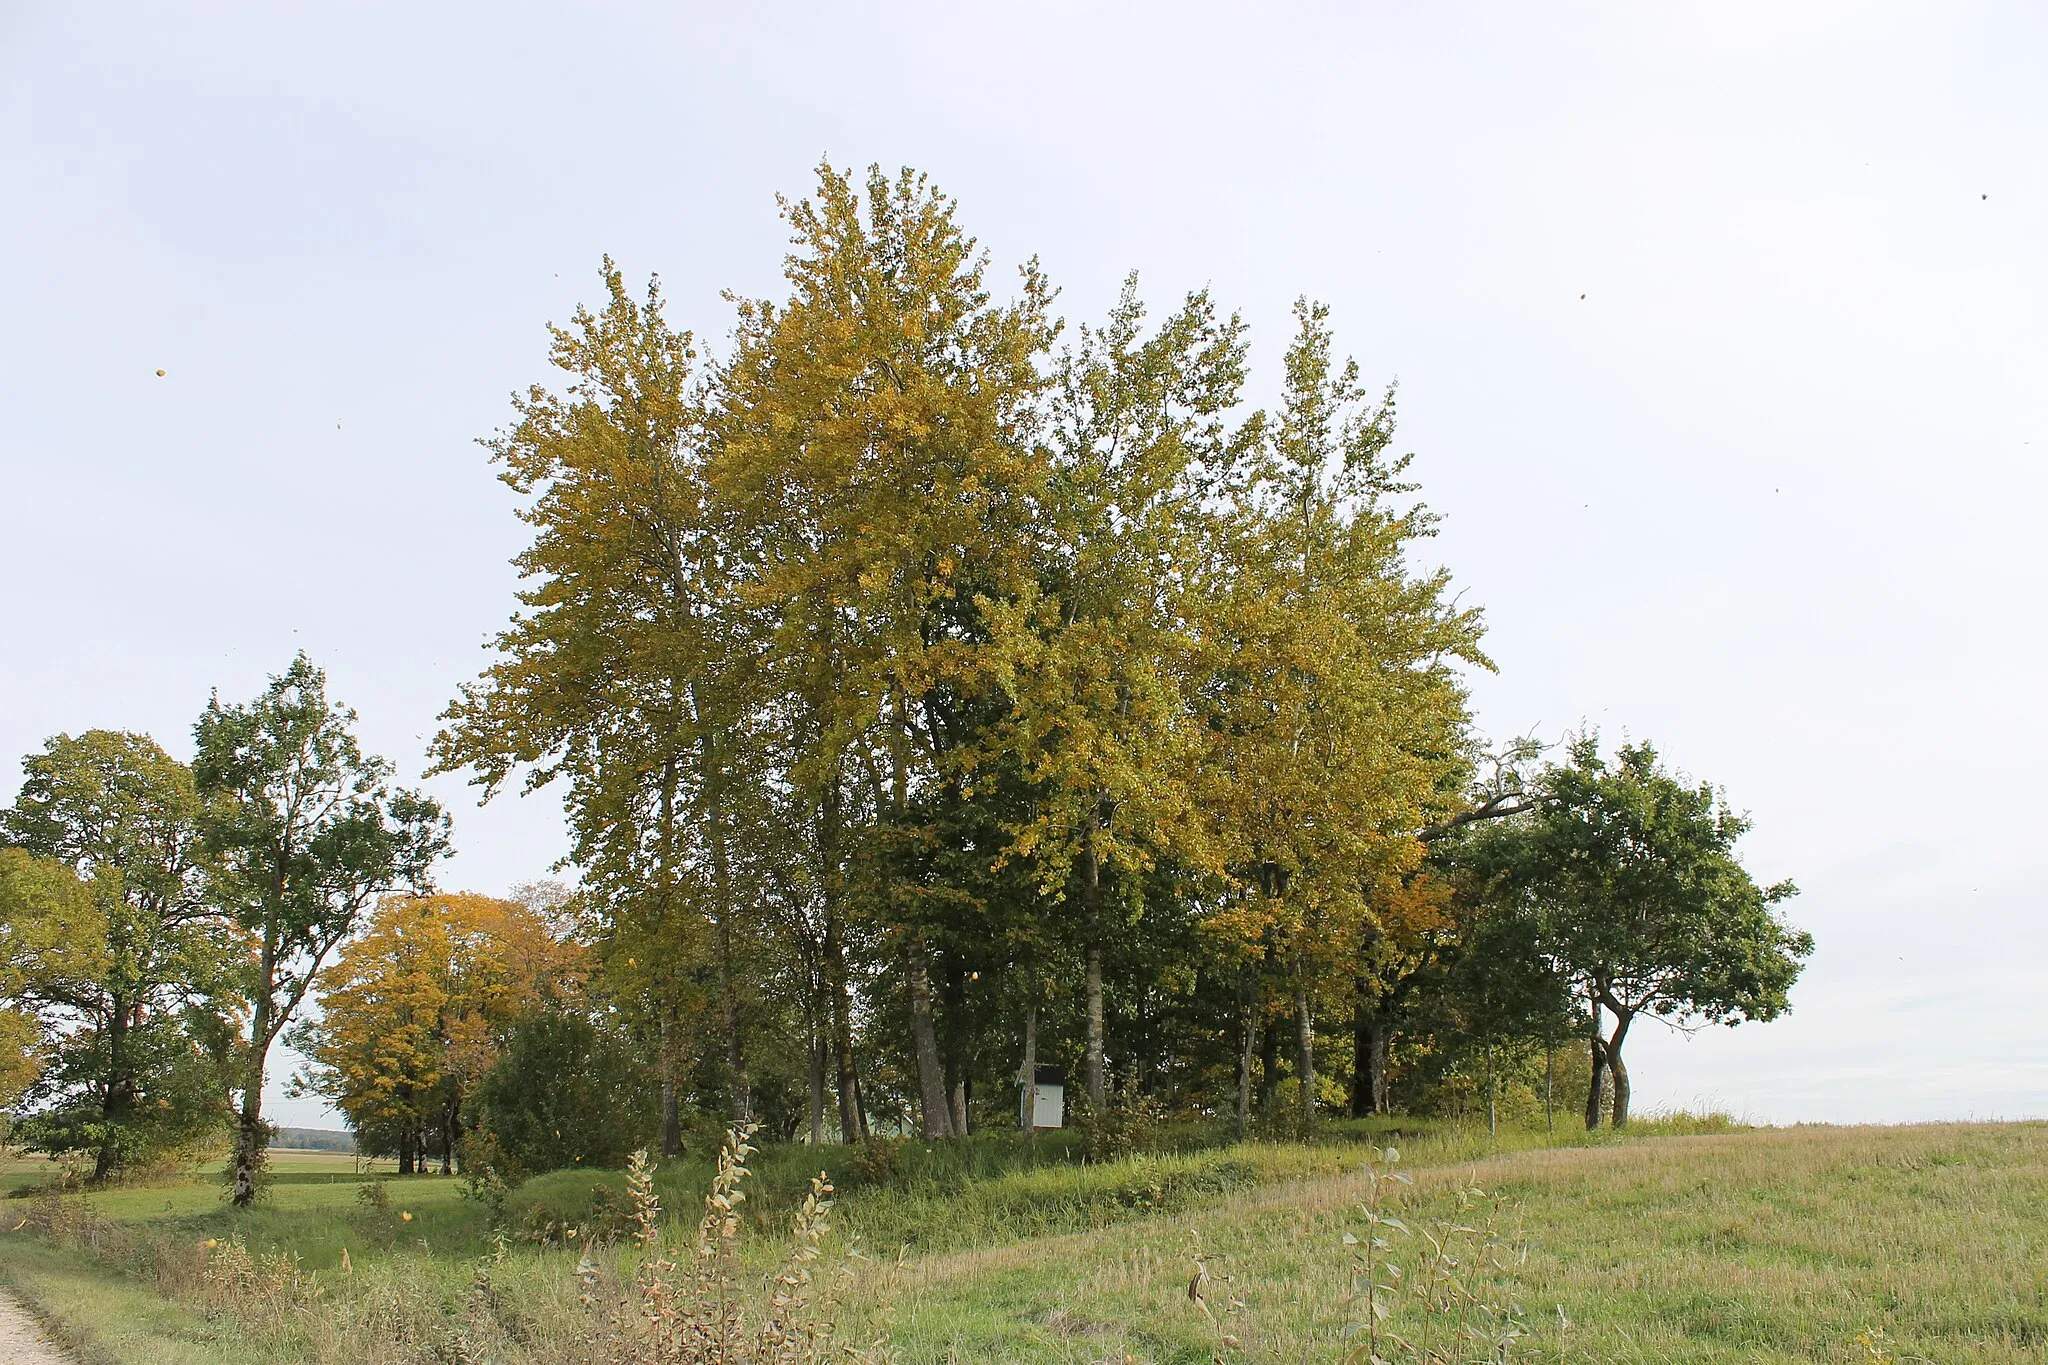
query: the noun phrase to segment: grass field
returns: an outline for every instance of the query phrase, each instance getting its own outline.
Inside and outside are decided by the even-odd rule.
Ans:
[[[1514,1359],[1551,1361],[1840,1361],[2041,1362],[2048,1348],[2048,1124],[1883,1128],[1793,1128],[1552,1145],[1541,1134],[1514,1134],[1492,1155],[1483,1133],[1442,1131],[1395,1137],[1413,1185],[1393,1186],[1409,1237],[1389,1233],[1386,1255],[1415,1267],[1423,1231],[1488,1221],[1515,1255],[1509,1275],[1489,1277],[1499,1306],[1518,1305],[1530,1332]],[[842,1319],[856,1336],[882,1321],[905,1362],[1337,1360],[1362,1316],[1347,1233],[1364,1236],[1366,1131],[1310,1144],[1221,1145],[1082,1167],[1053,1142],[1027,1156],[1004,1142],[896,1150],[885,1170],[852,1170],[837,1222],[862,1234],[869,1253]],[[504,1218],[545,1242],[516,1242],[481,1276],[478,1258],[494,1256],[487,1212],[439,1177],[386,1182],[387,1207],[367,1206],[349,1159],[283,1161],[267,1206],[245,1215],[226,1209],[211,1181],[93,1193],[54,1247],[28,1224],[0,1238],[0,1271],[106,1362],[443,1359],[486,1278],[510,1328],[491,1360],[553,1360],[548,1342],[575,1336],[578,1257],[615,1202],[613,1176],[558,1172],[514,1194]],[[189,1268],[200,1242],[238,1237],[257,1254],[289,1247],[301,1268],[270,1292],[263,1314],[206,1300]],[[793,1199],[798,1176],[823,1154],[797,1148],[763,1152],[750,1224]],[[678,1162],[659,1181],[666,1206],[688,1217],[703,1166]],[[1208,1259],[1214,1324],[1188,1296],[1197,1235]],[[1461,1211],[1457,1190],[1488,1195]]]

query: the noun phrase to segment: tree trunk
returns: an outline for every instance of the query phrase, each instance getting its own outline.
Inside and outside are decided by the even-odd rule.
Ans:
[[[1135,1016],[1130,1037],[1127,1041],[1129,1079],[1129,1094],[1149,1096],[1153,1093],[1153,1080],[1156,1064],[1151,1068],[1146,1067],[1153,1041],[1152,1021],[1148,1011],[1150,984],[1142,982],[1136,985],[1133,1002]]]
[[[724,983],[721,1014],[727,1043],[727,1065],[731,1086],[731,1110],[734,1123],[743,1126],[752,1121],[751,1088],[732,984],[729,951],[721,973]]]
[[[1099,1114],[1106,1108],[1106,1075],[1104,1019],[1103,955],[1100,945],[1091,943],[1087,950],[1085,976],[1086,1042],[1084,1068],[1085,1092],[1092,1113]]]
[[[751,1094],[737,993],[733,922],[739,912],[732,873],[725,798],[725,765],[718,736],[708,728],[701,731],[696,744],[699,775],[704,801],[712,876],[712,911],[716,940],[720,1025],[725,1037],[732,1123],[743,1127],[752,1121]],[[664,890],[675,856],[673,846],[676,818],[674,807],[675,760],[671,758],[664,782],[662,813],[665,845],[663,857]],[[690,685],[691,710],[701,721],[707,710],[695,684]]]
[[[1555,1132],[1555,1120],[1553,1100],[1554,1054],[1555,1049],[1548,1037],[1545,1038],[1545,1063],[1544,1100],[1546,1119],[1546,1132]]]
[[[1020,1088],[1018,1127],[1028,1139],[1035,1140],[1035,1105],[1038,1007],[1034,1003],[1026,1007],[1023,1036],[1023,1054],[1018,1075]]]
[[[904,965],[909,994],[913,1048],[924,1134],[928,1138],[945,1138],[953,1135],[947,1092],[934,1027],[930,981],[922,940],[913,936],[906,936],[903,948]]]
[[[825,1146],[825,1029],[820,1021],[811,1025],[811,1146]]]
[[[458,1120],[454,1103],[444,1104],[442,1117],[441,1134],[440,1174],[444,1176],[453,1175],[454,1153]]]
[[[735,1125],[744,1126],[752,1120],[751,1089],[738,1009],[732,925],[733,908],[729,900],[729,870],[726,866],[726,846],[722,833],[713,832],[714,879],[722,886],[717,894],[720,905],[717,925],[721,1027],[725,1036],[732,1119]]]
[[[867,1134],[852,1046],[852,1008],[841,915],[843,884],[839,847],[841,817],[839,772],[835,769],[828,777],[819,809],[818,828],[820,890],[824,916],[821,969],[829,999],[831,1042],[841,1142],[847,1144],[859,1143]]]
[[[1085,931],[1088,936],[1085,971],[1085,1026],[1084,1081],[1086,1098],[1092,1113],[1100,1114],[1106,1106],[1106,1061],[1101,908],[1101,862],[1094,836],[1101,803],[1090,814],[1082,849],[1082,902]]]
[[[660,1149],[664,1158],[680,1155],[682,1147],[679,1088],[677,1082],[672,1020],[665,1007],[659,1025],[660,1033],[658,1045],[659,1060],[662,1071],[662,1121]]]
[[[824,968],[829,996],[831,1037],[841,1141],[850,1144],[863,1140],[867,1135],[860,1098],[852,1044],[852,1005],[840,923],[835,909],[828,908],[824,939]]]
[[[1253,1059],[1257,1034],[1256,1015],[1253,1005],[1254,996],[1248,987],[1241,984],[1239,994],[1241,1017],[1241,1036],[1237,1067],[1237,1095],[1234,1122],[1234,1137],[1242,1143],[1247,1137],[1251,1101]]]
[[[967,1093],[967,1066],[964,1050],[966,1035],[966,974],[956,955],[947,953],[944,1001],[946,1026],[942,1051],[952,1130],[956,1136],[968,1136]]]
[[[1354,1116],[1384,1115],[1390,1111],[1388,1073],[1392,1027],[1391,1022],[1375,1010],[1356,1023],[1354,1039],[1354,1064],[1360,1074],[1354,1078]]]
[[[1485,1080],[1487,1100],[1487,1117],[1489,1137],[1497,1137],[1497,1111],[1493,1045],[1490,1040],[1485,1046]]]
[[[1592,1008],[1592,1025],[1590,1039],[1591,1079],[1585,1114],[1586,1126],[1589,1131],[1597,1129],[1602,1115],[1607,1072],[1605,1046],[1601,1031],[1601,1008],[1596,998]]]
[[[251,1054],[239,1111],[233,1158],[232,1202],[239,1208],[253,1205],[267,1137],[261,1114],[262,1091],[272,1028],[271,992],[274,988],[275,972],[274,947],[266,940],[260,960],[260,974],[251,1021]]]
[[[135,1085],[127,1054],[127,1037],[132,1022],[131,1005],[117,994],[111,998],[107,1032],[108,1058],[107,1083],[102,1106],[103,1131],[96,1154],[92,1183],[106,1183],[122,1164],[121,1138],[133,1106]]]
[[[1274,1119],[1279,1077],[1280,1038],[1278,1026],[1269,1015],[1262,1020],[1260,1036],[1260,1060],[1259,1105],[1262,1116],[1268,1120]]]
[[[1305,1127],[1313,1123],[1316,1115],[1316,1080],[1314,1056],[1314,1024],[1306,973],[1297,962],[1295,972],[1295,1006],[1298,1061],[1297,1076],[1300,1087],[1300,1117]]]
[[[847,1144],[859,1143],[869,1137],[856,1068],[851,1050],[849,1034],[842,1029],[835,1029],[834,1050],[834,1090],[841,1142]]]
[[[1350,1113],[1352,1118],[1364,1118],[1376,1113],[1372,1088],[1371,1027],[1374,1011],[1369,995],[1367,979],[1361,976],[1355,983],[1353,1026],[1353,1048],[1350,1096]]]
[[[1633,1017],[1632,1013],[1617,1012],[1617,1024],[1604,1049],[1608,1069],[1611,1075],[1613,1092],[1612,1127],[1625,1130],[1629,1122],[1630,1088],[1629,1076],[1622,1057],[1622,1046]]]

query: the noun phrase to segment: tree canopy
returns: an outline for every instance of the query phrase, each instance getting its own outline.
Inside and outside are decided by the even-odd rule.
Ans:
[[[361,913],[379,895],[403,884],[426,892],[433,863],[447,848],[447,819],[430,799],[389,785],[390,764],[363,753],[354,735],[355,712],[327,699],[325,674],[301,653],[252,703],[231,705],[212,698],[195,725],[194,783],[201,801],[200,830],[214,900],[251,942],[237,982],[249,1019],[234,1158],[234,1202],[245,1206],[253,1200],[266,1137],[261,1108],[268,1050],[305,1001],[329,956],[356,931]]]
[[[448,818],[356,740],[357,719],[303,655],[248,702],[206,704],[188,770],[145,737],[102,730],[51,739],[0,822],[0,1045],[18,1131],[48,1151],[91,1151],[101,1179],[233,1118],[235,1200],[253,1199],[267,1134],[261,1095],[272,1044],[288,1036],[311,1062],[293,1084],[338,1105],[366,1150],[395,1153],[408,1173],[475,1154],[498,1171],[604,1161],[651,1136],[673,1154],[699,1116],[852,1143],[888,1129],[941,1138],[1031,1121],[1028,1086],[1043,1065],[1061,1069],[1093,1151],[1159,1109],[1279,1133],[1333,1114],[1457,1108],[1482,1074],[1489,1108],[1542,1058],[1546,1110],[1558,1040],[1588,1040],[1588,1117],[1629,1118],[1626,1034],[1643,1013],[1683,1027],[1775,1017],[1813,946],[1736,857],[1748,821],[1638,743],[1609,756],[1587,735],[1546,766],[1532,739],[1494,747],[1473,722],[1467,681],[1490,668],[1483,616],[1429,553],[1437,522],[1398,443],[1396,391],[1345,358],[1330,308],[1303,296],[1268,364],[1243,319],[1202,289],[1153,310],[1134,274],[1100,320],[1068,322],[1035,259],[1006,288],[953,200],[918,173],[857,175],[823,164],[811,196],[781,205],[790,245],[774,297],[732,299],[736,322],[716,348],[673,321],[657,280],[638,287],[607,257],[597,302],[548,332],[549,378],[515,392],[508,425],[483,443],[527,533],[514,612],[431,741],[433,772],[467,774],[483,798],[552,786],[568,818],[574,885],[501,898],[434,890]]]
[[[1520,927],[1524,951],[1578,991],[1590,1014],[1593,1073],[1587,1126],[1599,1119],[1603,1084],[1612,1081],[1614,1125],[1628,1123],[1630,1079],[1621,1052],[1631,1024],[1644,1013],[1682,1026],[1772,1020],[1789,1007],[1789,992],[1814,944],[1811,935],[1788,926],[1775,908],[1797,892],[1790,881],[1758,886],[1736,857],[1735,844],[1751,825],[1708,783],[1689,783],[1665,770],[1649,743],[1623,744],[1611,759],[1602,755],[1596,734],[1572,740],[1564,761],[1544,770],[1534,811],[1477,835],[1470,862]],[[1602,1032],[1603,1010],[1615,1020],[1611,1031]]]
[[[233,1025],[219,1007],[224,967],[236,951],[233,936],[203,894],[197,827],[198,803],[190,771],[145,736],[109,731],[57,736],[24,762],[24,782],[14,807],[0,812],[0,837],[46,864],[51,886],[67,868],[93,905],[64,931],[75,937],[64,968],[46,961],[26,977],[20,996],[40,1011],[52,1049],[29,1102],[34,1112],[17,1134],[30,1146],[53,1153],[88,1151],[96,1181],[154,1160],[219,1128],[226,1117],[218,1086]]]

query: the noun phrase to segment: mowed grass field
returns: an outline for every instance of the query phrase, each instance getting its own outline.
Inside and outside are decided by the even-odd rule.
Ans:
[[[1870,1359],[1858,1335],[1880,1328],[1892,1353],[1943,1362],[2039,1362],[2048,1358],[2048,1125],[1870,1129],[1796,1128],[1525,1153],[1466,1164],[1415,1169],[1403,1216],[1410,1227],[1455,1210],[1449,1191],[1477,1187],[1506,1197],[1505,1228],[1527,1252],[1514,1289],[1534,1331],[1529,1359],[1594,1361],[1775,1362]],[[912,1360],[1203,1360],[1212,1334],[1188,1298],[1190,1228],[1226,1260],[1246,1309],[1233,1329],[1252,1358],[1340,1360],[1344,1328],[1359,1323],[1344,1232],[1363,1236],[1363,1181],[1349,1176],[1233,1195],[1187,1219],[1155,1219],[1100,1233],[936,1258],[883,1275],[877,1286],[894,1299],[899,1340]]]
[[[1483,1132],[1403,1138],[1399,1216],[1413,1229],[1490,1217],[1520,1255],[1504,1294],[1520,1305],[1532,1332],[1517,1359],[1550,1361],[1871,1361],[1868,1335],[1899,1361],[2011,1362],[2048,1360],[2048,1124],[1754,1130],[1540,1147],[1485,1155]],[[1346,1233],[1364,1236],[1362,1142],[1309,1147],[1257,1145],[1075,1169],[1039,1167],[942,1182],[929,1175],[853,1191],[839,1209],[841,1226],[868,1231],[868,1257],[844,1317],[860,1333],[882,1321],[905,1362],[1209,1362],[1228,1331],[1227,1360],[1341,1361],[1360,1314]],[[248,1216],[225,1212],[211,1183],[118,1190],[90,1197],[107,1220],[179,1241],[234,1228],[255,1244],[303,1244],[308,1263],[329,1262],[339,1245],[458,1314],[476,1257],[480,1210],[445,1179],[392,1182],[389,1215],[366,1214],[355,1195],[352,1162],[331,1157],[281,1174],[268,1206]],[[0,1236],[0,1269],[105,1361],[361,1360],[334,1334],[295,1348],[153,1294],[132,1271],[16,1233]],[[499,1281],[534,1322],[573,1320],[575,1246],[514,1247]],[[1196,1237],[1211,1256],[1213,1326],[1187,1294]],[[1053,1199],[1065,1181],[1087,1196],[1054,1219],[1028,1217],[1033,1201]],[[877,1235],[934,1223],[925,1243]],[[760,1164],[778,1168],[814,1154],[775,1150]],[[1414,1241],[1395,1236],[1387,1254],[1413,1263]],[[1236,1171],[1227,1190],[1189,1172]],[[1489,1198],[1461,1212],[1456,1191],[1477,1189]],[[691,1215],[678,1190],[665,1192],[678,1215]]]

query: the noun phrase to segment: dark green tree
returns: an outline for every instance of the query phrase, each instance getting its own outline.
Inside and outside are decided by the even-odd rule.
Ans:
[[[565,1168],[618,1166],[634,1148],[646,1145],[660,1118],[649,1096],[657,1091],[629,1036],[602,1023],[585,1009],[552,1004],[529,1014],[511,1027],[498,1060],[479,1086],[474,1121],[489,1136],[509,1174],[515,1176]]]
[[[330,954],[354,932],[364,908],[377,896],[402,886],[426,893],[432,864],[447,851],[448,821],[431,798],[390,786],[391,764],[363,753],[353,733],[356,712],[327,698],[325,674],[301,653],[252,703],[228,706],[214,696],[196,724],[194,778],[202,805],[199,824],[215,900],[251,939],[239,985],[249,1016],[232,1174],[234,1203],[246,1207],[254,1198],[268,1133],[260,1112],[265,1069],[270,1046],[299,1009]]]
[[[1574,989],[1589,1011],[1592,1078],[1587,1110],[1588,1128],[1597,1126],[1607,1085],[1612,1084],[1614,1126],[1628,1123],[1630,1084],[1622,1049],[1633,1022],[1645,1013],[1680,1027],[1770,1020],[1789,1008],[1789,992],[1813,946],[1812,936],[1787,924],[1775,908],[1797,892],[1790,881],[1759,887],[1738,860],[1734,846],[1751,825],[1710,784],[1690,784],[1665,770],[1651,744],[1623,744],[1611,760],[1601,754],[1597,734],[1572,740],[1565,762],[1548,766],[1537,783],[1535,810],[1474,835],[1469,859],[1491,898],[1520,924],[1497,932],[1521,934],[1529,956]]]

